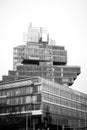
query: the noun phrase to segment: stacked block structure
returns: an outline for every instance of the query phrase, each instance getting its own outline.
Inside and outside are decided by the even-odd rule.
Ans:
[[[77,77],[80,73],[80,67],[78,66],[71,66],[67,65],[67,52],[63,46],[59,46],[55,45],[55,41],[54,41],[50,39],[46,29],[33,27],[30,25],[27,33],[24,33],[24,39],[25,45],[20,45],[16,47],[14,47],[13,52],[13,70],[8,70],[8,75],[4,75],[2,76],[2,80],[0,83],[0,130],[2,129],[17,130],[40,130],[38,129],[45,130],[83,130],[87,129],[87,94],[82,93],[78,91],[74,90],[70,87],[74,82],[77,78]]]

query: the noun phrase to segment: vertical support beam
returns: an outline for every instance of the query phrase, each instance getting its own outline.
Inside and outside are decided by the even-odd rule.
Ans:
[[[62,127],[62,130],[64,130],[64,124]]]
[[[33,116],[33,130],[35,130],[35,118]]]
[[[28,130],[28,113],[26,113],[26,130]]]
[[[58,119],[57,121],[57,130],[58,130]]]

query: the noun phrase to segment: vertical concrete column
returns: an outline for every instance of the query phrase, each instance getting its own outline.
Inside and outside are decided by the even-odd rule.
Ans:
[[[33,130],[35,130],[35,118],[33,116]]]

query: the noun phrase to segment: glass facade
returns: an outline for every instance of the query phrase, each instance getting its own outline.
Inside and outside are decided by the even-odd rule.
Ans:
[[[80,73],[80,67],[78,66],[68,66],[67,63],[67,52],[65,49],[65,47],[61,46],[54,45],[55,41],[51,40],[49,40],[49,35],[46,30],[45,30],[41,28],[35,28],[31,26],[28,29],[28,33],[25,33],[25,45],[21,45],[14,48],[13,51],[13,70],[8,70],[8,75],[5,75],[1,78],[4,79],[0,83],[0,123],[1,121],[0,130],[3,123],[4,122],[6,122],[7,126],[11,126],[8,122],[16,121],[16,117],[17,118],[17,122],[11,124],[17,126],[16,130],[25,130],[26,126],[25,123],[27,119],[29,123],[27,127],[29,127],[33,128],[33,124],[34,124],[36,129],[34,130],[43,129],[47,129],[47,127],[51,130],[56,130],[60,129],[61,130],[65,127],[69,128],[73,130],[84,129],[82,128],[87,128],[87,95],[74,90],[68,87],[74,83],[74,81]],[[22,126],[19,126],[21,122]]]
[[[16,47],[14,47],[13,52],[13,72],[12,70],[8,71],[8,75],[6,76],[5,74],[3,77],[3,81],[8,81],[16,79],[20,79],[22,78],[38,76],[55,82],[61,84],[70,86],[71,85],[75,82],[74,81],[80,73],[80,67],[78,66],[67,66],[67,50],[65,50],[65,47],[61,46],[54,45],[55,43],[55,41],[51,39],[49,39],[49,33],[48,35],[46,28],[45,30],[42,28],[36,28],[31,26],[31,27],[28,28],[28,33],[27,31],[26,36],[25,45],[21,45]]]
[[[53,81],[58,83],[63,84],[72,85],[74,80],[78,77],[77,76],[80,72],[80,68],[78,67],[73,67],[69,66],[71,67],[67,66],[69,67],[61,66],[59,66],[55,65],[57,66],[49,65],[50,64],[46,65],[47,63],[45,61],[44,66],[41,62],[41,65],[28,65],[30,64],[26,65],[21,65],[17,66],[17,70],[15,71],[10,71],[8,72],[8,76],[4,76],[3,79],[4,80],[10,80],[16,77],[16,78],[19,77],[29,77],[38,76],[43,77],[43,78],[52,80],[53,78]]]
[[[18,86],[18,83],[9,83],[5,85],[4,84],[2,90],[0,87],[0,105],[1,103],[0,108],[0,115],[4,114],[2,113],[7,114],[5,113],[9,114],[11,112],[20,112],[28,110],[40,110],[41,104],[41,97],[40,84],[33,86],[33,85],[29,83],[28,82],[26,86],[25,82],[26,81],[22,82],[25,85],[19,84]],[[7,85],[8,87],[5,86]],[[12,86],[13,84],[13,88]],[[30,107],[31,105],[31,109]]]
[[[70,88],[66,87],[50,82],[46,81],[47,82],[43,82],[42,89],[42,96],[43,108],[44,112],[47,106],[48,107],[49,105],[50,113],[52,114],[53,122],[55,123],[60,122],[61,125],[70,126],[72,128],[83,127],[87,126],[87,95],[76,91]],[[54,118],[53,119],[54,115],[56,115],[56,118]],[[63,122],[64,119],[64,124]]]
[[[42,78],[36,77],[37,78],[24,79],[12,81],[8,83],[4,83],[0,84],[0,118],[7,115],[10,116],[10,114],[14,114],[17,115],[21,113],[21,114],[25,114],[25,118],[27,112],[32,113],[32,118],[34,116],[38,117],[40,115],[43,120],[46,115],[46,108],[49,107],[49,111],[51,119],[51,124],[55,124],[62,126],[69,126],[69,127],[74,129],[78,128],[82,128],[86,126],[87,124],[87,95],[80,92],[74,90],[70,88],[53,82]],[[38,111],[42,111],[42,113],[41,113]],[[35,113],[34,115],[33,113],[34,111]]]

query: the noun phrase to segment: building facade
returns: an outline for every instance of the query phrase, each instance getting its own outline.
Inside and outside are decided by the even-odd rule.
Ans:
[[[87,95],[83,93],[76,91],[69,87],[74,83],[74,81],[80,73],[80,67],[78,66],[71,66],[67,65],[67,52],[63,46],[59,46],[55,45],[55,41],[54,41],[49,38],[49,34],[47,33],[46,29],[32,27],[31,24],[28,29],[28,33],[24,33],[24,39],[25,45],[21,45],[13,48],[13,70],[9,70],[7,75],[2,76],[2,80],[0,83],[0,130],[2,129],[17,130],[29,130],[27,129],[34,130],[42,129],[57,130],[78,130],[87,129]]]
[[[7,81],[8,80],[13,80],[14,78],[18,79],[17,78],[31,77],[36,76],[42,77],[44,78],[60,84],[64,84],[69,86],[73,84],[74,82],[74,81],[80,73],[80,67],[78,66],[68,66],[67,63],[67,52],[63,46],[59,46],[55,45],[55,41],[50,39],[49,36],[49,35],[46,30],[46,29],[31,27],[33,26],[29,26],[28,31],[28,33],[25,33],[24,36],[25,45],[21,45],[16,47],[14,47],[13,52],[13,70],[11,70],[9,71],[7,76],[5,75],[3,76],[3,80]]]
[[[55,83],[39,77],[33,77],[35,78],[30,78],[22,79],[14,81],[6,82],[0,84],[0,120],[1,125],[0,128],[5,127],[9,129],[17,129],[17,130],[21,129],[26,130],[27,128],[36,130],[37,129],[45,129],[50,128],[48,129],[62,130],[63,128],[64,127],[68,129],[76,130],[80,129],[81,130],[86,128],[87,124],[87,95],[80,92],[74,90],[68,87],[66,87],[57,83]],[[7,122],[4,125],[3,127],[3,122]]]

